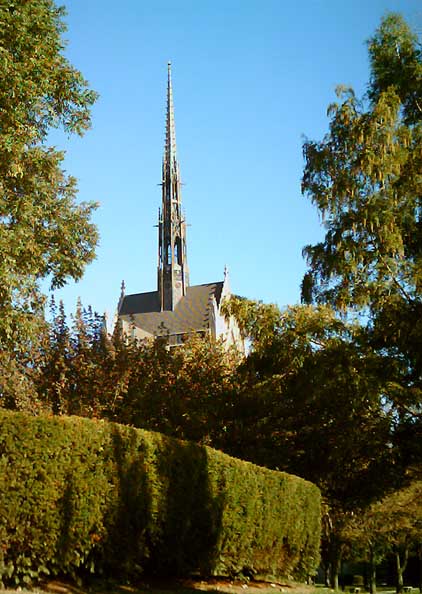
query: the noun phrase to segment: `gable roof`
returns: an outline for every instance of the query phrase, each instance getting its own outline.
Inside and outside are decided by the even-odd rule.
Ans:
[[[181,298],[173,311],[161,311],[158,291],[128,295],[124,297],[120,305],[118,316],[122,318],[154,336],[164,336],[170,334],[180,334],[208,330],[209,326],[211,299],[214,295],[218,307],[220,303],[223,286],[223,281],[188,287],[185,296]]]

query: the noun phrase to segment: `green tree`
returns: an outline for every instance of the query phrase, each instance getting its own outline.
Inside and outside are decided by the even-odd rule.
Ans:
[[[232,299],[226,306],[226,312],[237,316],[241,327],[251,341],[251,352],[241,368],[242,387],[235,403],[231,422],[227,424],[226,441],[219,446],[231,454],[259,464],[293,473],[312,481],[320,487],[326,503],[323,540],[323,562],[329,571],[331,586],[337,589],[341,560],[348,547],[347,527],[353,514],[366,507],[400,481],[401,471],[396,449],[392,444],[393,417],[383,405],[385,386],[382,371],[383,359],[368,346],[359,324],[352,324],[338,317],[333,309],[326,305],[289,307],[283,312],[272,306],[251,302],[249,309],[247,300]]]
[[[307,141],[304,145],[305,166],[302,184],[303,191],[317,207],[324,221],[326,235],[321,243],[303,249],[309,268],[302,285],[302,295],[305,302],[329,303],[342,312],[364,312],[367,322],[367,341],[384,359],[384,372],[390,380],[385,389],[385,396],[395,404],[400,415],[418,418],[422,411],[422,199],[420,176],[422,165],[422,123],[420,109],[422,56],[415,36],[398,14],[385,17],[369,44],[371,75],[367,97],[360,102],[351,90],[338,89],[339,102],[329,107],[329,132],[322,141]]]
[[[352,559],[360,561],[367,561],[369,570],[368,574],[369,588],[370,594],[375,594],[377,589],[376,583],[377,579],[377,567],[387,556],[391,551],[391,547],[383,532],[387,525],[389,520],[386,516],[380,513],[380,506],[378,501],[377,503],[350,518],[350,520],[345,528],[345,537],[350,543]]]
[[[109,336],[106,330],[103,316],[98,315],[89,307],[85,309],[79,300],[71,325],[68,325],[62,301],[57,309],[53,298],[50,309],[51,321],[49,325],[49,331],[44,340],[42,356],[38,370],[33,379],[39,402],[54,414],[75,414],[82,416],[120,420],[117,415],[117,410],[126,394],[130,378],[134,372],[136,364],[137,345],[125,342],[117,328],[113,336]]]
[[[373,105],[377,103],[382,93],[391,87],[395,90],[401,101],[405,124],[411,125],[421,121],[422,117],[422,55],[421,46],[416,34],[412,32],[407,24],[400,15],[393,13],[384,18],[374,36],[369,40],[368,47],[371,66],[371,78],[368,93],[369,98]]]
[[[52,301],[50,330],[43,344],[42,364],[34,378],[38,401],[54,414],[69,414],[107,419],[135,426],[159,431],[165,434],[209,444],[217,442],[217,438],[225,431],[225,421],[233,405],[237,380],[236,367],[239,361],[236,353],[226,351],[221,343],[192,337],[180,348],[169,349],[165,340],[128,341],[122,334],[121,329],[117,324],[111,337],[107,332],[103,317],[78,303],[72,324],[68,326],[62,303],[57,307]]]
[[[355,517],[349,526],[349,537],[356,542],[359,548],[368,554],[371,567],[371,593],[375,592],[375,576],[376,564],[392,552],[395,561],[397,593],[403,590],[404,582],[404,575],[411,550],[418,552],[422,538],[422,513],[420,504],[422,493],[422,484],[420,480],[413,480],[407,485],[376,502],[362,514]]]
[[[38,393],[40,398],[51,411],[55,414],[64,414],[68,413],[69,367],[72,350],[70,330],[68,326],[63,302],[60,301],[58,308],[53,297],[50,304],[50,313],[51,321],[49,325],[49,331],[45,338],[43,345],[43,349],[42,364],[39,370],[36,383]]]
[[[236,367],[238,360],[236,353],[227,352],[221,343],[195,337],[187,338],[184,347],[169,349],[165,340],[159,339],[132,345],[132,366],[126,392],[115,412],[116,418],[121,422],[151,430],[159,431],[168,435],[211,445],[221,444],[221,435],[227,431],[226,423],[236,397],[237,382]]]
[[[79,279],[82,275],[85,265],[93,259],[98,232],[90,220],[95,204],[76,203],[76,180],[66,175],[62,166],[64,153],[46,145],[50,128],[61,127],[67,132],[82,135],[90,124],[90,108],[96,98],[79,71],[72,66],[63,54],[64,10],[56,6],[52,0],[20,0],[16,2],[3,2],[0,7],[0,239],[0,348],[8,352],[12,358],[26,353],[34,346],[43,326],[42,318],[44,299],[40,290],[40,281],[47,278],[53,288],[62,286],[70,278]]]
[[[416,550],[422,539],[422,512],[420,503],[422,495],[422,483],[419,481],[414,481],[409,486],[402,489],[385,498],[373,507],[372,512],[380,514],[380,525],[387,541],[390,545],[394,555],[396,571],[396,586],[397,592],[401,592],[404,585],[404,574],[411,549]]]

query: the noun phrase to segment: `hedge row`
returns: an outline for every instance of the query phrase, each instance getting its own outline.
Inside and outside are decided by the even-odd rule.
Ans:
[[[240,572],[277,577],[302,577],[315,572],[319,560],[320,504],[319,490],[313,485],[296,477],[255,466],[206,447],[179,441],[158,434],[109,423],[92,421],[75,417],[36,418],[20,413],[0,412],[0,576],[3,582],[16,584],[36,580],[45,575],[78,575],[89,572],[135,577],[142,572],[179,575],[234,575]]]

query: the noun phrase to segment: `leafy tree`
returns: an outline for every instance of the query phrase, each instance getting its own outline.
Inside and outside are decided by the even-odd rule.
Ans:
[[[52,0],[21,0],[17,2],[3,2],[0,8],[0,155],[0,348],[10,353],[10,357],[25,355],[34,345],[43,327],[42,315],[44,302],[40,289],[40,280],[48,278],[53,288],[62,286],[70,278],[79,279],[82,275],[85,265],[93,259],[98,235],[90,219],[95,204],[76,203],[76,180],[64,173],[62,166],[64,153],[46,145],[50,128],[61,127],[67,132],[82,135],[90,124],[89,110],[96,97],[79,71],[72,66],[63,54],[64,10],[56,6]]]
[[[0,350],[0,407],[15,410],[24,410],[32,414],[36,414],[42,412],[45,408],[43,401],[38,399],[34,384],[34,367],[26,361],[18,360],[8,352]],[[33,365],[33,359],[31,356],[31,362]]]
[[[227,352],[221,343],[195,338],[188,339],[182,348],[169,349],[165,340],[133,341],[125,339],[117,325],[112,336],[107,334],[103,318],[89,308],[85,309],[78,303],[72,325],[68,325],[62,304],[57,308],[53,300],[51,309],[52,319],[48,336],[44,343],[43,361],[35,380],[39,401],[54,414],[70,414],[107,419],[144,428],[152,429],[171,435],[204,443],[216,443],[217,437],[226,431],[225,422],[233,405],[237,383],[236,368],[239,359],[234,352]]]
[[[388,542],[390,543],[396,562],[396,586],[397,592],[401,592],[404,584],[403,577],[407,564],[410,550],[417,547],[422,539],[422,512],[420,503],[422,495],[422,483],[419,481],[414,481],[411,485],[398,491],[384,499],[373,507],[373,513],[379,513],[382,517],[380,524],[383,521],[382,529]]]
[[[376,594],[377,567],[386,557],[389,553],[391,549],[388,541],[383,533],[389,519],[379,511],[379,501],[376,504],[351,517],[345,528],[344,534],[345,539],[349,541],[352,551],[352,559],[363,560],[367,561],[369,566],[369,590],[372,594]]]
[[[416,35],[411,30],[407,24],[399,14],[390,14],[383,19],[379,28],[373,37],[369,40],[368,47],[371,66],[371,77],[368,95],[371,102],[375,106],[383,92],[392,87],[400,98],[405,123],[411,125],[421,121],[422,117],[422,55],[421,46]]]
[[[46,405],[50,408],[53,414],[66,414],[68,411],[67,392],[69,388],[69,379],[68,374],[69,362],[72,355],[70,332],[67,323],[63,302],[61,300],[58,307],[57,307],[53,296],[50,305],[50,311],[51,321],[49,325],[49,331],[43,343],[43,357],[37,380],[38,391]]]
[[[411,550],[418,551],[422,538],[422,513],[420,504],[422,493],[422,483],[418,480],[412,480],[408,485],[383,498],[375,503],[362,514],[356,517],[349,525],[349,537],[357,542],[358,546],[369,554],[371,570],[371,593],[375,592],[376,565],[391,552],[395,558],[396,582],[397,593],[402,591],[404,583],[403,578]]]
[[[183,347],[169,349],[165,341],[158,339],[152,342],[145,342],[134,346],[131,375],[128,382],[127,391],[115,413],[119,421],[143,428],[158,431],[178,438],[191,440],[210,445],[221,443],[221,435],[227,431],[226,422],[234,405],[237,386],[236,366],[239,361],[236,353],[227,352],[221,343],[195,337],[187,339]]]
[[[248,300],[232,299],[226,306],[226,313],[237,315],[241,327],[247,334],[251,343],[251,352],[241,368],[243,381],[226,434],[226,440],[220,447],[232,454],[263,465],[293,473],[312,481],[320,487],[327,505],[324,524],[323,561],[331,573],[331,586],[337,588],[341,560],[348,547],[347,527],[351,517],[400,482],[401,474],[396,448],[392,446],[393,417],[383,405],[385,386],[382,370],[383,359],[368,346],[360,326],[340,319],[333,309],[325,305],[288,307],[283,313],[275,307],[252,302],[248,308]]]
[[[329,303],[341,311],[362,311],[367,318],[367,341],[384,359],[384,372],[390,379],[385,394],[396,406],[401,416],[419,417],[422,410],[422,212],[420,174],[422,163],[422,124],[420,106],[422,75],[422,55],[416,38],[401,17],[391,14],[385,18],[369,44],[371,75],[367,97],[360,102],[351,90],[338,89],[339,103],[331,105],[329,132],[322,141],[307,141],[304,145],[305,167],[302,184],[303,191],[316,206],[323,217],[326,233],[324,241],[304,249],[309,268],[302,285],[304,302]]]
[[[73,326],[71,336],[71,349],[72,355],[69,367],[69,386],[68,399],[69,413],[81,416],[101,416],[101,402],[103,397],[104,383],[102,368],[106,366],[106,353],[102,351],[103,319],[92,311],[90,307],[84,309],[79,299],[73,321]]]
[[[395,411],[391,418],[394,422],[391,445],[394,450],[400,449],[402,467],[420,461],[422,453],[414,438],[421,432],[422,392],[422,207],[420,182],[422,134],[421,102],[422,88],[422,54],[416,37],[400,16],[392,14],[383,19],[379,28],[368,44],[371,68],[369,88],[364,100],[358,100],[351,89],[338,88],[337,93],[340,101],[329,107],[329,132],[322,141],[306,141],[304,145],[305,166],[302,183],[302,190],[318,208],[326,229],[325,239],[317,245],[306,246],[304,251],[309,267],[302,284],[302,298],[305,303],[330,304],[344,316],[362,313],[359,340],[363,365],[372,367],[371,378],[385,412],[393,405]],[[375,564],[378,543],[371,510],[368,546]],[[402,564],[398,562],[399,585]],[[396,542],[397,552],[404,545]]]
[[[130,378],[135,369],[136,361],[137,345],[126,342],[117,329],[112,337],[107,334],[103,317],[92,311],[89,306],[86,310],[79,301],[70,327],[67,321],[62,301],[57,308],[52,299],[51,310],[51,321],[48,334],[43,344],[43,355],[34,381],[38,396],[38,400],[54,414],[74,414],[82,416],[120,420],[115,414],[121,399],[125,396]]]

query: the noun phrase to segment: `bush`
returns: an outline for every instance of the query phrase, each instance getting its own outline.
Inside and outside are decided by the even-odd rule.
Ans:
[[[6,582],[14,584],[31,582],[44,575],[82,575],[87,572],[119,574],[134,578],[141,572],[180,575],[198,572],[202,575],[231,575],[242,573],[299,578],[314,572],[318,564],[320,507],[319,491],[314,485],[296,477],[258,467],[206,447],[179,441],[161,435],[101,421],[97,422],[75,417],[31,417],[22,413],[0,411],[0,577]]]

